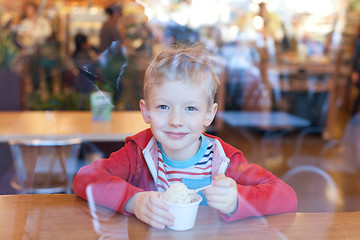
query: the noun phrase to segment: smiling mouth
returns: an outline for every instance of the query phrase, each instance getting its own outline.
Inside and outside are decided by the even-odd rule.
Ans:
[[[184,135],[185,137],[187,133],[177,132],[166,132],[166,134],[169,138],[176,139],[180,139],[184,137]]]

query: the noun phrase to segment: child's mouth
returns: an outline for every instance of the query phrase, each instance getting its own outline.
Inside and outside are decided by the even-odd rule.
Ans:
[[[184,135],[185,137],[187,133],[179,132],[166,132],[166,134],[169,138],[173,139],[177,140],[175,139],[180,139],[184,137]]]

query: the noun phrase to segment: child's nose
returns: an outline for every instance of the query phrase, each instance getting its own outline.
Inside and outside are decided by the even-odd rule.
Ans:
[[[174,127],[181,126],[183,125],[183,118],[182,114],[178,111],[172,111],[172,112],[169,118],[169,125],[172,126],[176,126]]]

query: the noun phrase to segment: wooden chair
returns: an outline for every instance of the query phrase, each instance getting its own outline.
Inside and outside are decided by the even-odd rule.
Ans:
[[[307,165],[298,166],[289,170],[285,173],[281,179],[293,188],[297,195],[298,201],[298,205],[297,212],[332,212],[336,211],[340,205],[340,201],[339,192],[337,187],[333,179],[327,172],[320,168],[315,166]]]
[[[38,139],[26,140],[13,140],[9,141],[11,152],[13,157],[16,174],[16,180],[12,181],[12,185],[17,189],[20,194],[33,193],[72,193],[72,182],[76,169],[77,160],[79,156],[79,152],[81,143],[81,139],[73,138],[75,139],[55,140],[42,140]]]
[[[312,127],[304,129],[300,134],[297,141],[294,154],[287,159],[287,165],[291,168],[303,165],[313,165],[329,171],[334,171],[349,174],[357,174],[360,167],[360,113],[359,113],[350,119],[346,126],[341,139],[335,139],[325,142],[325,144],[318,149],[322,149],[318,154],[306,153],[306,144],[309,134],[314,133],[321,133],[322,129],[320,128]]]

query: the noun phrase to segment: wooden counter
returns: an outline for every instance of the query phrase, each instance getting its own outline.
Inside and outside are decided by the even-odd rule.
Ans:
[[[360,212],[316,213],[287,213],[264,217],[251,218],[230,223],[226,223],[219,217],[214,209],[207,207],[200,207],[195,225],[193,229],[181,232],[168,229],[160,230],[152,228],[143,223],[133,216],[127,217],[106,209],[99,207],[90,211],[87,202],[73,195],[53,194],[49,195],[0,195],[0,239],[74,239],[78,240],[85,239],[175,239],[188,240],[197,239],[292,239],[360,239]]]
[[[116,111],[112,112],[112,118],[110,122],[97,122],[92,120],[92,116],[90,111],[12,111],[7,112],[2,111],[0,114],[0,142],[6,142],[13,139],[36,138],[69,138],[73,137],[80,138],[84,141],[124,141],[125,137],[132,135],[148,127],[142,118],[140,111]]]

